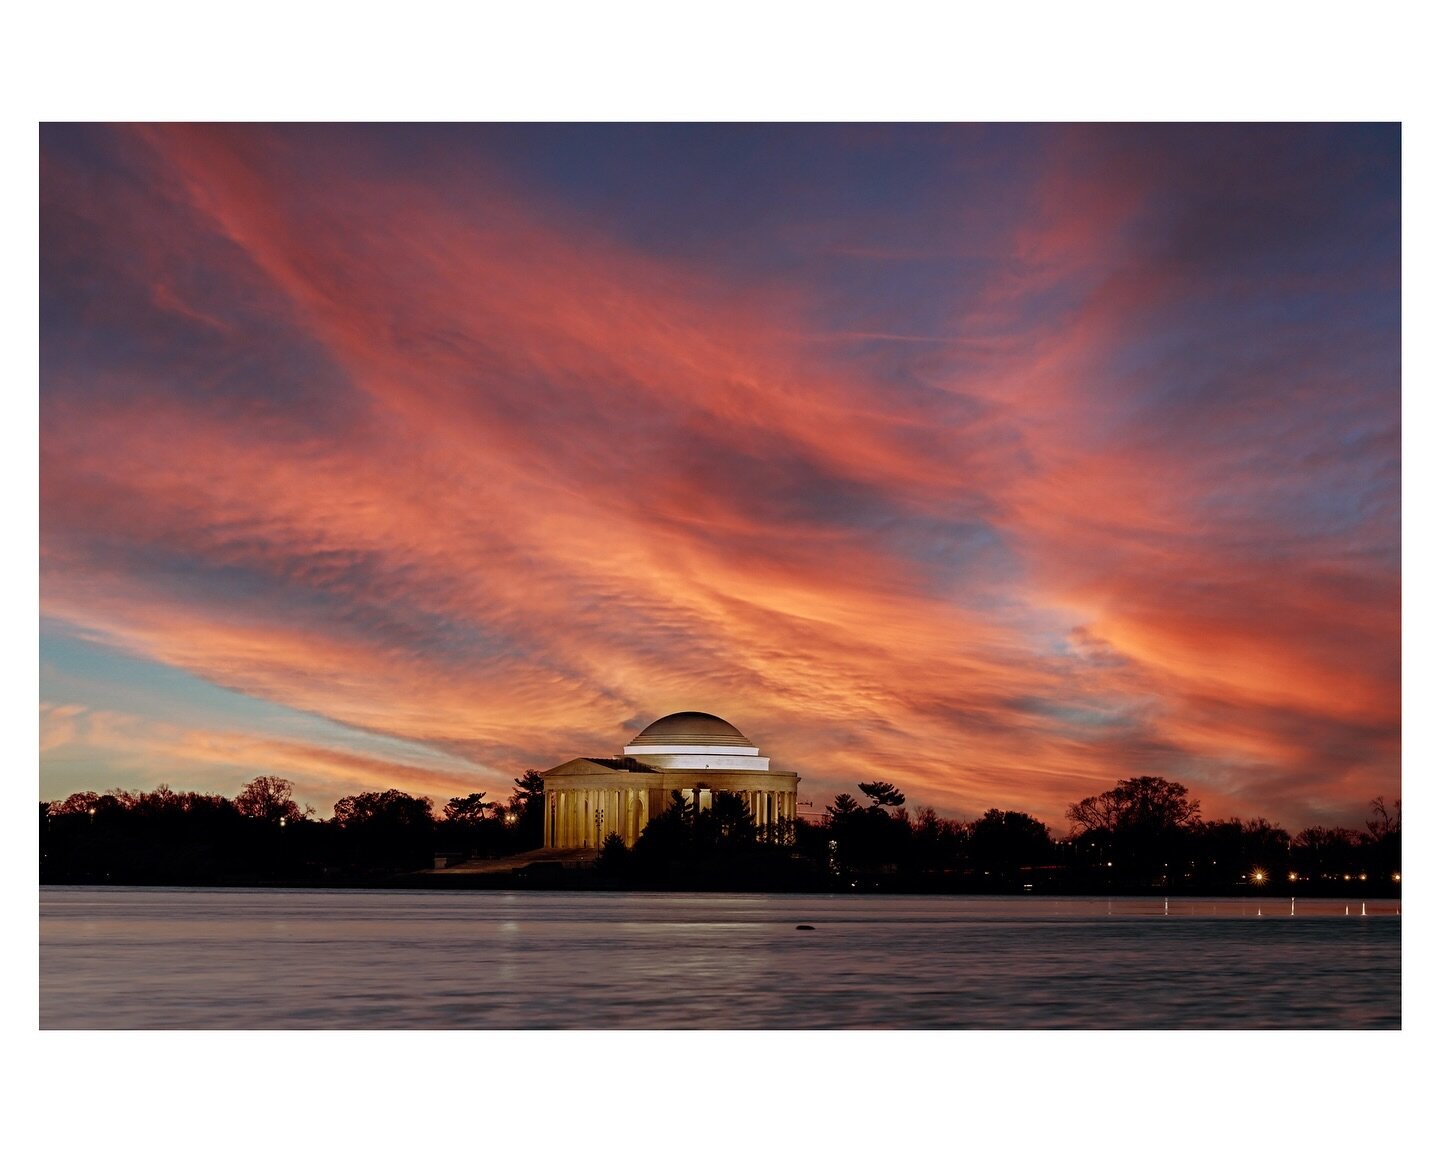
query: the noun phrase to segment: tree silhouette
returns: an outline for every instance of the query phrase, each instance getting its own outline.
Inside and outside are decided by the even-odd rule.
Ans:
[[[872,807],[902,807],[905,803],[906,799],[903,793],[890,783],[879,781],[860,783],[858,788],[870,799]]]
[[[876,871],[894,871],[907,853],[911,829],[903,808],[893,813],[887,809],[904,804],[905,797],[892,784],[876,781],[858,785],[862,792],[871,799],[870,807],[863,807],[848,793],[839,794],[826,809],[826,829],[837,846],[839,864],[845,869]]]
[[[707,848],[721,847],[733,848],[756,843],[757,829],[755,819],[743,797],[736,793],[717,791],[712,795],[710,809],[699,812],[695,819],[695,840]]]
[[[50,805],[49,814],[55,816],[84,815],[88,816],[98,807],[102,799],[101,795],[92,791],[71,794],[64,800]],[[113,804],[113,798],[106,798],[111,800]]]
[[[463,797],[451,797],[443,810],[443,816],[446,821],[458,825],[472,826],[488,818],[495,805],[485,801],[486,792],[475,792]]]
[[[1341,827],[1312,826],[1301,831],[1292,840],[1293,860],[1299,876],[1306,880],[1317,881],[1340,876],[1348,872],[1358,872],[1362,836],[1358,831]]]
[[[372,792],[343,797],[335,803],[333,824],[344,833],[345,847],[354,866],[364,869],[388,867],[420,867],[433,850],[434,822],[429,798],[417,797],[393,789],[382,793]]]
[[[1399,799],[1393,800],[1393,812],[1383,797],[1376,797],[1371,803],[1372,819],[1365,823],[1369,834],[1366,854],[1370,862],[1367,867],[1387,875],[1399,874],[1401,866],[1401,807]]]
[[[1243,870],[1253,880],[1256,876],[1273,878],[1289,869],[1291,838],[1286,830],[1274,825],[1262,817],[1243,821],[1242,827],[1245,856]]]
[[[485,800],[486,792],[475,792],[463,797],[451,797],[443,810],[443,824],[440,830],[443,843],[447,850],[462,850],[468,853],[491,856],[505,852],[505,824],[498,818],[501,806]]]
[[[634,850],[636,859],[649,868],[661,867],[691,852],[694,844],[694,808],[688,797],[680,790],[672,790],[670,806],[651,818],[642,830]]]
[[[969,836],[969,828],[961,822],[940,817],[933,807],[923,806],[916,811],[911,838],[911,863],[923,873],[932,872],[956,871],[962,863],[962,852]]]
[[[1188,799],[1188,790],[1185,786],[1156,777],[1144,776],[1118,782],[1115,788],[1098,796],[1086,798],[1068,808],[1065,814],[1077,831],[1120,833],[1127,830],[1157,831],[1180,828],[1199,813],[1200,803]]]
[[[1366,822],[1366,827],[1373,839],[1380,840],[1392,834],[1398,835],[1400,830],[1401,806],[1398,799],[1393,802],[1393,814],[1390,810],[1383,796],[1377,796],[1371,802],[1372,819]]]
[[[283,819],[287,821],[297,821],[314,811],[308,808],[302,811],[292,797],[293,786],[290,781],[276,776],[260,776],[247,783],[234,800],[235,808],[244,816],[276,823]]]
[[[1138,777],[1069,807],[1076,840],[1054,846],[1043,823],[1023,812],[991,809],[971,824],[941,818],[931,807],[907,817],[898,788],[879,780],[860,785],[868,806],[846,792],[834,797],[822,819],[761,835],[743,798],[721,790],[698,812],[690,793],[672,792],[670,806],[650,820],[628,857],[607,843],[601,868],[620,881],[682,886],[805,884],[958,891],[1010,888],[1021,870],[1045,863],[1045,885],[1057,891],[1109,890],[1112,876],[1137,889],[1163,883],[1196,891],[1232,892],[1262,872],[1271,886],[1298,893],[1343,884],[1346,892],[1398,892],[1400,865],[1399,801],[1376,797],[1366,831],[1312,826],[1293,838],[1265,819],[1202,821],[1184,786],[1156,777]],[[149,791],[78,792],[40,807],[40,873],[42,883],[219,884],[314,881],[337,877],[367,880],[428,868],[437,844],[495,855],[518,850],[514,830],[526,813],[542,810],[544,778],[531,771],[519,778],[509,811],[477,792],[451,799],[437,823],[429,800],[394,790],[341,797],[331,821],[299,820],[289,780],[258,776],[235,798],[174,790],[164,783]]]
[[[335,823],[342,828],[354,828],[369,825],[391,825],[399,827],[427,826],[433,822],[431,803],[428,798],[414,797],[398,790],[392,789],[382,793],[372,792],[343,797],[334,804]]]
[[[596,868],[599,873],[606,876],[617,877],[625,873],[630,862],[631,853],[620,836],[612,831],[603,841],[596,859]]]
[[[537,770],[529,770],[514,780],[515,787],[508,805],[508,811],[517,817],[513,832],[516,843],[521,850],[539,847],[544,841],[544,779]]]
[[[1125,879],[1149,885],[1164,880],[1169,874],[1169,865],[1183,855],[1186,830],[1198,816],[1200,803],[1190,800],[1186,786],[1157,777],[1145,776],[1119,781],[1113,790],[1082,800],[1065,811],[1078,840],[1107,858],[1101,862],[1115,867]]]
[[[1046,825],[1024,812],[990,809],[971,826],[968,844],[968,853],[972,864],[980,870],[1005,879],[1013,879],[1022,867],[1044,864],[1051,858],[1052,846]]]

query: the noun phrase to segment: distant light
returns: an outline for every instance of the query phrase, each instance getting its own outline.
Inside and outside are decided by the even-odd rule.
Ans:
[[[1257,885],[1262,885],[1266,882],[1267,876],[1263,869],[1256,868],[1251,876],[1252,882]]]
[[[1292,882],[1296,881],[1298,878],[1297,872],[1292,871],[1288,873],[1288,880]]]
[[[1366,881],[1368,878],[1366,873],[1361,873],[1358,878],[1362,881]]]
[[[286,817],[283,816],[279,818],[279,826],[283,828],[286,826]]]
[[[1350,882],[1351,878],[1350,874],[1344,874],[1343,879]]]
[[[1401,872],[1396,872],[1392,874],[1392,881],[1398,884],[1401,880]]]

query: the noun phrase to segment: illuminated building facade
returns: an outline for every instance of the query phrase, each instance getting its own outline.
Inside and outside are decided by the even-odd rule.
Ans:
[[[796,773],[771,771],[768,758],[730,723],[706,712],[678,712],[657,720],[632,739],[619,757],[576,758],[543,773],[545,806],[545,848],[595,848],[614,832],[630,847],[651,818],[670,808],[675,790],[685,795],[702,811],[710,807],[715,793],[728,792],[741,796],[762,832],[786,827],[796,818]]]

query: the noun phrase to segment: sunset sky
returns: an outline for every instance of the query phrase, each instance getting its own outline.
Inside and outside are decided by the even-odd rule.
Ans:
[[[653,718],[687,708],[724,715],[800,782],[809,815],[860,780],[885,779],[949,817],[1019,807],[1065,833],[1065,805],[1139,774],[1186,783],[1209,818],[1266,816],[1287,826],[1363,822],[1371,796],[1400,794],[1400,128],[1393,126],[517,127],[43,127],[40,134],[40,797],[116,787],[234,792],[257,773],[285,775],[323,817],[341,794],[394,787],[436,799],[481,790],[503,799],[514,776],[580,755],[611,755]]]

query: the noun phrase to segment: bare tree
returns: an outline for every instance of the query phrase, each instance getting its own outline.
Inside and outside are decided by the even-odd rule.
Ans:
[[[1371,802],[1372,819],[1366,822],[1367,829],[1374,840],[1380,841],[1393,834],[1398,835],[1400,831],[1401,807],[1399,799],[1394,800],[1392,813],[1383,796],[1377,796]]]
[[[1194,819],[1200,811],[1199,802],[1190,800],[1186,786],[1161,778],[1144,776],[1118,782],[1115,788],[1098,796],[1088,797],[1067,808],[1066,815],[1072,824],[1074,832],[1122,832],[1128,830],[1162,831],[1180,828]]]
[[[292,798],[293,786],[290,781],[274,776],[259,776],[246,785],[234,799],[235,807],[242,815],[277,823],[282,820],[293,821],[303,819],[314,811],[308,805],[303,811]]]

